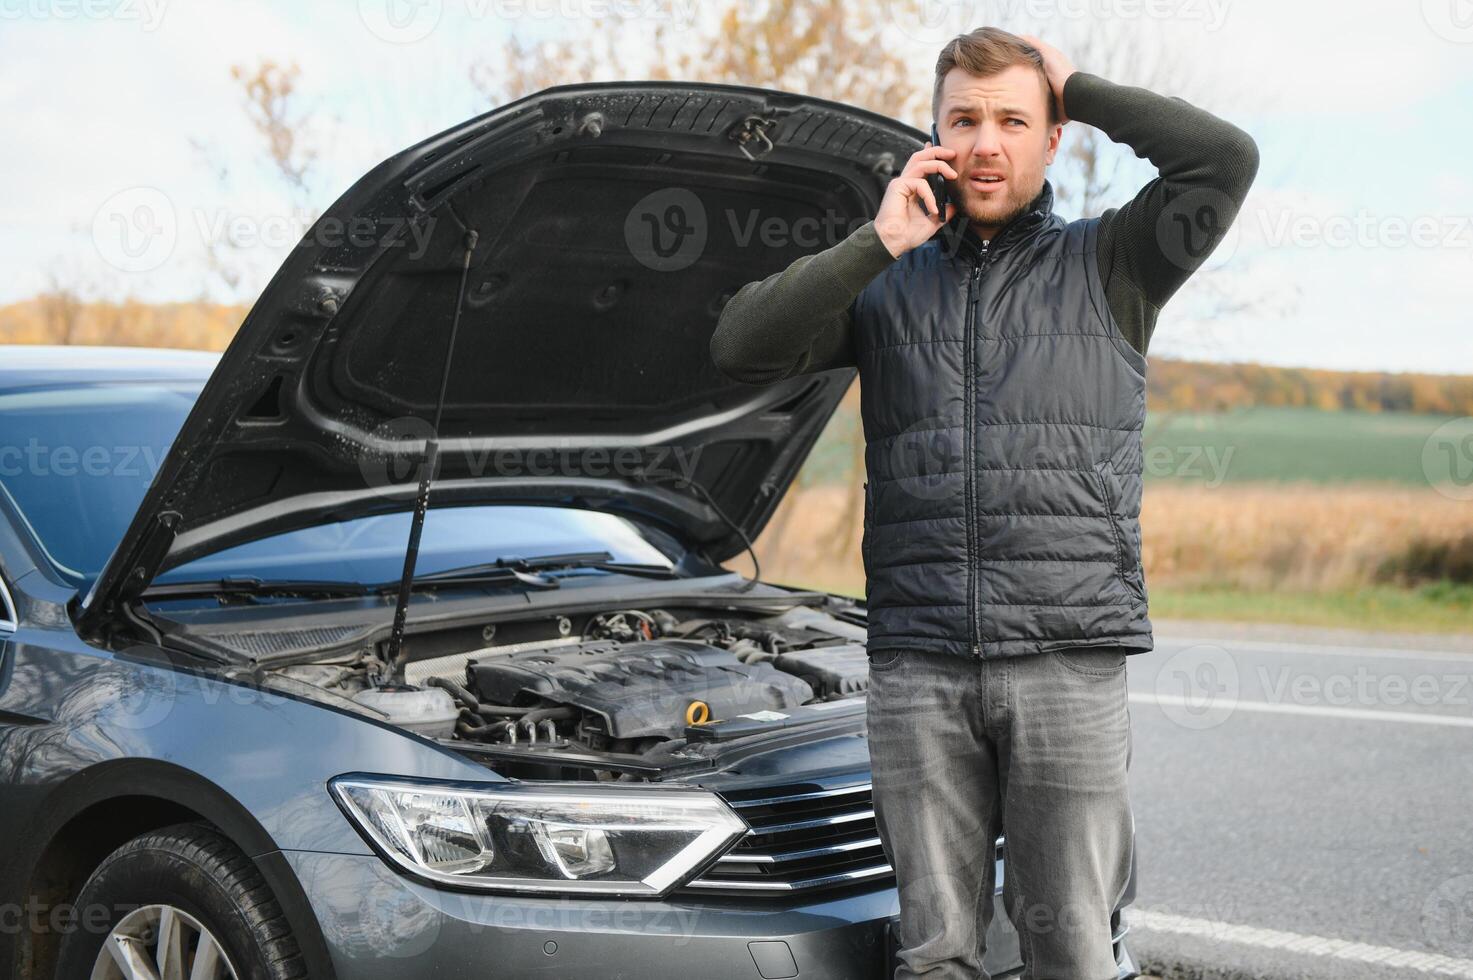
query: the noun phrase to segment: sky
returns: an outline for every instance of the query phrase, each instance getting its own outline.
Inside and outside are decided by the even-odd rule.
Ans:
[[[663,18],[679,28],[720,10],[711,0],[337,0],[315,3],[226,0],[0,0],[0,120],[4,126],[0,303],[28,298],[55,279],[79,284],[92,295],[162,301],[209,297],[249,303],[311,219],[358,176],[392,153],[491,107],[469,78],[472,63],[492,61],[503,40],[571,36],[606,23]],[[1233,232],[1198,277],[1166,307],[1151,354],[1344,369],[1473,374],[1473,0],[1298,0],[922,0],[920,17],[899,16],[901,0],[882,0],[879,41],[915,61],[917,85],[927,85],[936,50],[952,33],[989,23],[1032,26],[1067,50],[1066,39],[1094,29],[1139,32],[1162,58],[1191,68],[1190,100],[1232,120],[1256,137],[1262,158],[1258,180]],[[299,65],[301,90],[323,133],[317,171],[306,193],[290,193],[268,167],[229,67],[265,58]],[[233,293],[210,272],[204,243],[232,234],[246,276]],[[132,223],[163,216],[162,231],[142,250],[125,248]],[[1148,165],[1130,157],[1118,204],[1152,175]],[[1128,63],[1109,73],[1125,83],[1136,66]]]

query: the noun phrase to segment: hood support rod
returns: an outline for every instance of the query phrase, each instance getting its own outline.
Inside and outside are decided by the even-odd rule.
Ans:
[[[408,607],[426,513],[429,505],[430,490],[439,455],[439,436],[458,330],[464,302],[473,252],[478,240],[478,231],[467,230],[464,240],[465,249],[451,330],[448,339],[438,396],[436,401],[431,431],[427,439],[421,466],[418,490],[397,598],[391,632],[387,643],[385,672],[380,679],[381,684],[397,683],[402,673],[402,647]]]

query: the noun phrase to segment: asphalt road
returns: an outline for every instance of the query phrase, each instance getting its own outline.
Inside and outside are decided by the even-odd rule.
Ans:
[[[1465,638],[1433,640],[1377,635],[1334,635],[1174,624],[1157,628],[1157,650],[1128,660],[1134,740],[1131,774],[1138,843],[1138,892],[1132,920],[1132,947],[1145,966],[1166,977],[1251,978],[1473,977],[1473,645]]]

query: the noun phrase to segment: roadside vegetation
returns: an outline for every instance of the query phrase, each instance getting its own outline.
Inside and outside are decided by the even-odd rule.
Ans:
[[[1175,478],[1148,479],[1143,502],[1143,551],[1153,616],[1473,634],[1473,507],[1408,478],[1404,481],[1224,481],[1220,485]],[[859,560],[859,522],[849,519],[849,486],[819,482],[794,489],[757,545],[764,575],[776,581],[863,595],[863,575]]]

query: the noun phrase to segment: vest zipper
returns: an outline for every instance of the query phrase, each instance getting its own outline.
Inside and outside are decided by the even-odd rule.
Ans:
[[[973,656],[980,658],[982,654],[978,619],[977,550],[975,546],[974,492],[975,470],[973,462],[975,397],[973,381],[973,364],[975,357],[975,312],[977,300],[977,289],[988,255],[989,243],[983,241],[978,259],[974,264],[968,284],[967,309],[964,330],[964,434],[965,484],[964,503],[965,509],[964,532],[966,536],[968,563],[968,617]]]

